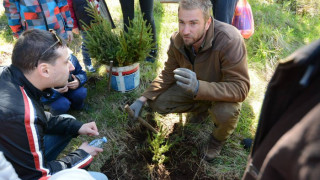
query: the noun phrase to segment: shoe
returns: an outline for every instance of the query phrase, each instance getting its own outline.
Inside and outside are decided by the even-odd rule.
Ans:
[[[86,65],[85,67],[88,72],[96,72],[95,68],[91,65]]]
[[[250,150],[252,143],[253,140],[250,138],[245,138],[247,139],[243,139],[241,142],[241,145],[243,145],[244,149],[248,151],[250,151]]]
[[[205,112],[197,113],[189,113],[187,116],[187,123],[197,123],[201,124],[201,123],[205,122],[205,121],[209,114],[208,111],[203,111]]]
[[[211,135],[209,140],[207,144],[204,146],[202,151],[204,156],[204,160],[208,161],[209,162],[213,160],[218,156],[220,155],[221,150],[224,143],[215,139],[212,135]]]

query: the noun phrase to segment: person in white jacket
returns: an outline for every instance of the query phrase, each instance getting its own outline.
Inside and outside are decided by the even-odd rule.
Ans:
[[[20,179],[16,173],[14,168],[13,167],[10,162],[7,161],[3,154],[4,153],[0,151],[0,180],[20,180]]]

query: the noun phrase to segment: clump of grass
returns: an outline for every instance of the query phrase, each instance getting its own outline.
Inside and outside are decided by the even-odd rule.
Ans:
[[[315,40],[318,39],[320,19],[319,14],[311,17],[310,15],[300,16],[294,14],[284,6],[274,3],[265,3],[261,1],[252,1],[251,4],[253,10],[253,14],[255,22],[255,33],[246,43],[248,51],[249,62],[255,63],[254,67],[264,70],[270,65],[273,70],[277,64],[278,60],[282,59],[286,57],[298,48]]]

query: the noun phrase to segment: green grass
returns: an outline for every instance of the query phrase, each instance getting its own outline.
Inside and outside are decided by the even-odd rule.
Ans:
[[[104,66],[100,66],[99,73],[89,74],[89,80],[86,86],[88,90],[88,96],[86,102],[91,106],[91,110],[87,112],[73,111],[69,112],[83,122],[96,121],[101,136],[105,136],[109,139],[103,151],[92,163],[90,170],[98,171],[102,168],[105,173],[112,179],[165,179],[169,177],[178,177],[186,179],[213,179],[240,179],[245,169],[248,153],[240,144],[241,140],[245,138],[252,138],[255,133],[266,86],[273,73],[274,69],[280,60],[286,57],[298,48],[320,38],[320,16],[318,12],[311,14],[306,13],[307,6],[303,6],[296,12],[291,11],[291,3],[277,4],[272,0],[250,0],[255,22],[255,33],[251,38],[245,41],[247,46],[249,71],[251,82],[251,88],[248,96],[242,106],[241,114],[237,128],[233,134],[222,149],[221,156],[211,163],[207,163],[199,158],[199,150],[201,146],[207,139],[212,130],[213,123],[208,119],[205,124],[184,126],[180,121],[185,121],[185,114],[172,114],[164,116],[152,112],[147,108],[142,112],[142,116],[160,130],[160,123],[166,137],[165,141],[161,141],[150,134],[148,139],[148,132],[139,123],[130,121],[124,110],[124,105],[132,103],[144,90],[162,69],[167,57],[166,51],[170,42],[169,38],[173,32],[178,30],[177,15],[177,4],[161,4],[156,0],[154,12],[157,31],[157,38],[159,51],[156,64],[144,62],[140,65],[141,69],[141,85],[136,89],[128,93],[108,92],[107,79]],[[6,23],[6,18],[2,10],[0,14],[0,63],[8,64],[10,56],[7,49],[12,49],[13,39]],[[109,10],[118,29],[122,28],[122,18],[121,9],[118,1],[108,1]],[[91,141],[94,137],[78,136],[68,147],[65,153],[75,149],[84,141]],[[150,150],[167,144],[172,145],[168,151],[158,151],[158,161],[152,161],[153,154]],[[74,52],[81,61],[82,58],[79,49],[81,38],[77,36],[76,41],[71,46]],[[168,160],[161,162],[164,155]],[[300,0],[300,4],[307,2]]]
[[[312,16],[307,14],[303,16],[295,15],[292,11],[288,11],[288,9],[278,4],[270,3],[262,3],[259,1],[252,1],[251,4],[255,21],[255,33],[247,42],[249,60],[253,62],[258,62],[261,69],[264,69],[265,65],[268,64],[273,66],[280,59],[284,58],[293,52],[294,50],[319,38],[320,24],[320,20],[319,16]]]
[[[9,26],[7,24],[7,19],[4,13],[1,13],[0,16],[0,36],[1,40],[0,44],[3,45],[7,44],[5,43],[11,43],[9,44],[13,43],[14,39],[12,35],[12,33]]]

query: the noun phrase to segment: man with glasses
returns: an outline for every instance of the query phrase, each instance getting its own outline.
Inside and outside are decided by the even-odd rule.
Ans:
[[[12,64],[8,67],[0,67],[0,120],[1,124],[0,129],[0,149],[4,154],[6,159],[13,165],[20,179],[33,179],[46,178],[63,169],[76,168],[87,168],[90,164],[94,156],[103,151],[103,149],[90,146],[85,142],[76,150],[58,160],[56,158],[74,136],[83,135],[95,136],[99,135],[95,122],[83,123],[69,115],[53,116],[49,113],[44,111],[42,103],[40,101],[41,96],[52,93],[52,87],[58,87],[65,86],[68,82],[69,72],[75,70],[69,59],[70,54],[68,49],[64,42],[55,33],[34,29],[28,30],[21,34],[14,47],[12,55]],[[96,179],[107,179],[106,175],[96,172],[88,172]]]
[[[8,19],[8,23],[15,37],[18,38],[20,34],[29,29],[35,29],[48,30],[52,29],[61,37],[69,42],[73,41],[73,35],[72,31],[73,25],[73,21],[71,17],[67,0],[40,0],[42,1],[34,0],[4,0],[3,4],[5,8],[5,13]],[[70,107],[77,110],[81,110],[84,106],[84,101],[87,95],[87,89],[83,87],[84,83],[87,81],[86,74],[82,69],[77,58],[71,54],[70,59],[75,67],[75,71],[71,73],[77,76],[70,83],[69,88],[66,86],[62,88],[56,89],[56,93],[53,94],[53,97],[47,97],[43,100],[46,104],[50,104],[51,111],[57,114],[66,113]]]

